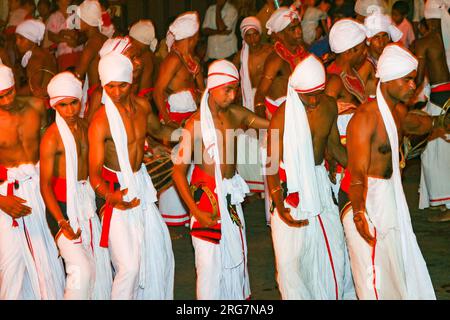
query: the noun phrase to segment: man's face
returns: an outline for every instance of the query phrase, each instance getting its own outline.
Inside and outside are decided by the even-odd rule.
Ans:
[[[131,84],[130,84],[126,82],[121,82],[113,81],[104,86],[105,91],[114,103],[121,103],[125,102],[131,91]]]
[[[78,119],[81,108],[81,103],[79,99],[73,98],[67,98],[60,101],[55,105],[54,106],[55,109],[60,115],[67,123],[71,123],[76,122],[77,118]]]
[[[401,23],[402,22],[404,17],[403,16],[398,10],[393,9],[391,15],[392,19],[397,25]]]
[[[15,99],[16,93],[14,85],[13,87],[0,91],[0,108],[7,110],[11,108]]]
[[[354,66],[360,66],[367,56],[367,49],[365,41],[363,41],[363,42],[357,45],[356,47],[352,48],[351,57],[351,65]]]
[[[380,32],[375,35],[371,38],[369,40],[369,44],[371,51],[375,52],[378,56],[382,54],[383,51],[387,44],[389,44],[390,40],[389,34],[386,32]]]
[[[200,38],[199,32],[198,32],[192,36],[188,39],[189,43],[189,49],[190,51],[194,51],[197,45]]]
[[[133,65],[133,80],[138,79],[139,79],[142,74],[143,68],[143,63],[141,55],[141,51],[139,47],[137,46],[132,42],[132,44],[127,48],[123,54],[127,57],[129,58]]]
[[[28,51],[32,49],[35,44],[31,41],[22,36],[23,35],[16,34],[16,45],[18,49],[19,53],[24,54]]]
[[[296,18],[281,32],[285,43],[292,46],[297,46],[302,44],[303,43],[302,32],[300,21]]]
[[[385,82],[388,86],[388,93],[400,101],[405,103],[411,99],[415,92],[416,88],[415,79],[417,75],[417,71],[415,70],[401,78]]]
[[[305,106],[309,107],[313,107],[313,108],[318,106],[320,102],[320,100],[323,94],[323,90],[318,90],[320,91],[316,91],[309,93],[304,93],[306,94],[300,93],[298,93],[300,99],[303,103]]]
[[[238,83],[232,83],[234,84],[230,84],[222,86],[221,86],[210,91],[210,94],[215,103],[221,108],[226,108],[235,100],[237,93],[237,92],[239,85]]]
[[[251,47],[254,48],[258,46],[261,40],[261,36],[259,32],[255,29],[250,29],[245,33],[244,38],[245,42]]]

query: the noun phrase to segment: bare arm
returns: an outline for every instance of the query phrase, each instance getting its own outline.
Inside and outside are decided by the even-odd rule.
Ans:
[[[81,55],[81,57],[75,69],[75,75],[80,79],[78,80],[84,81],[90,65],[93,60],[98,53],[89,44],[89,42],[88,42]]]
[[[412,48],[411,48],[417,58],[419,63],[418,65],[416,81],[416,87],[419,89],[424,81],[426,69],[426,50],[427,46],[419,44],[421,43],[417,41],[416,40],[413,44]]]
[[[327,82],[325,90],[325,94],[334,98],[337,100],[340,96],[340,92],[342,91],[342,82],[340,78],[338,76],[334,75],[330,75],[330,77],[328,81]]]
[[[155,89],[153,95],[154,100],[161,116],[163,120],[167,123],[170,121],[169,114],[166,107],[166,91],[171,81],[175,76],[177,72],[181,66],[181,61],[174,55],[169,54],[166,58],[161,64],[159,72],[158,77],[155,84]]]
[[[264,102],[267,95],[276,76],[282,65],[283,61],[274,55],[270,55],[267,59],[265,63],[264,68],[263,75],[261,79],[256,92],[254,101],[255,105],[255,112],[259,117],[265,117],[265,106]]]
[[[147,89],[153,87],[153,82],[154,62],[152,54],[146,53],[146,59],[143,61],[145,62],[141,79],[139,87],[139,90]]]
[[[244,117],[243,121],[247,127],[257,129],[268,129],[270,124],[270,121],[265,118],[261,117],[244,107],[241,107],[242,112],[243,112],[242,116]]]
[[[327,147],[328,151],[332,157],[340,163],[343,167],[347,167],[347,152],[345,147],[341,144],[339,131],[337,127],[337,112],[336,114],[331,131],[328,137]]]

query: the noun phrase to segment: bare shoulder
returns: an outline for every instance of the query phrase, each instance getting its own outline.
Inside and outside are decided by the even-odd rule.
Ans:
[[[278,129],[283,129],[284,127],[285,111],[286,103],[284,102],[275,112],[272,117],[270,123],[269,128],[273,129],[277,128]]]
[[[146,113],[150,113],[151,111],[151,107],[149,101],[144,97],[140,97],[136,95],[132,95],[132,98],[135,103],[136,101],[137,106],[143,111]]]
[[[266,60],[266,61],[265,65],[271,67],[281,67],[284,61],[279,56],[276,52],[272,50],[268,56]]]
[[[41,147],[41,152],[44,151],[49,151],[57,149],[60,144],[61,139],[56,123],[52,123],[46,130],[42,136],[40,145]]]
[[[370,127],[370,125],[375,125],[379,116],[380,116],[379,110],[376,101],[370,101],[372,102],[365,103],[359,106],[355,112],[349,124],[349,129],[354,128],[355,126],[359,127],[360,125],[364,127],[364,130],[360,131],[367,131]]]
[[[95,112],[90,123],[89,128],[90,129],[102,124],[106,119],[106,113],[105,106],[102,104]]]
[[[336,100],[335,98],[326,94],[323,94],[321,98],[321,103],[326,107],[327,111],[333,114],[337,114],[338,113],[338,109],[337,105]]]

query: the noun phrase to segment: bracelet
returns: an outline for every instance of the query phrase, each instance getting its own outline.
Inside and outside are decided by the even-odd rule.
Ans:
[[[256,117],[252,117],[254,118],[249,122],[247,126],[250,127],[256,119]]]
[[[279,186],[274,188],[270,191],[271,196],[272,195],[277,192],[283,189],[281,188],[283,187]]]
[[[62,219],[58,221],[58,225],[61,229],[62,227],[63,222],[65,224],[63,225],[69,224],[69,221],[64,219]]]
[[[350,186],[361,185],[363,185],[363,182],[359,181],[352,183],[350,183]]]
[[[255,106],[255,108],[260,106],[264,106],[265,108],[265,103],[261,102],[259,104],[258,102]]]
[[[354,213],[354,215],[361,214],[359,213],[365,214],[365,210],[358,210],[358,211]]]
[[[99,182],[94,188],[94,192],[98,193],[97,192],[98,188],[101,186],[101,182]]]

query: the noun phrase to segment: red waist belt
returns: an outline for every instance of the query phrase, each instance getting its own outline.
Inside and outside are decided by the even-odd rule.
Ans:
[[[345,192],[348,194],[349,193],[349,189],[351,180],[351,176],[348,170],[346,168],[344,171],[344,176],[341,182],[341,184],[340,188]]]
[[[148,94],[154,91],[154,88],[147,88],[140,90],[138,94],[138,97],[144,97]]]
[[[431,92],[433,93],[442,92],[450,91],[450,82],[446,83],[444,83],[437,86],[433,88],[431,88]]]
[[[112,216],[113,208],[107,201],[105,205],[104,204],[103,217],[102,230],[100,242],[100,246],[104,248],[108,248],[108,243],[110,227],[111,220]],[[116,173],[107,169],[103,167],[102,170],[102,178],[109,184],[109,188],[110,192],[114,192],[114,185],[119,182]]]
[[[199,167],[195,166],[192,174],[191,183],[191,190],[194,185],[194,198],[199,209],[208,212],[214,212],[213,199],[210,199],[211,195],[214,196],[217,213],[220,217],[220,211],[218,205],[218,200],[217,195],[215,192],[216,185],[214,177],[210,176]],[[196,219],[191,227],[191,236],[193,236],[212,243],[219,244],[221,237],[221,224],[219,223],[207,228],[203,227]],[[207,195],[210,190],[211,192],[209,196]],[[204,191],[207,187],[208,191]]]
[[[14,181],[7,184],[7,196],[11,196],[14,195],[14,189],[16,189],[20,186],[19,185],[18,181]],[[0,166],[0,181],[7,181],[8,179],[8,169],[5,167],[4,166]],[[18,223],[17,222],[13,217],[12,219],[12,227],[18,227]]]
[[[182,122],[192,116],[195,112],[196,111],[180,113],[181,112],[171,112],[170,110],[170,106],[168,102],[166,102],[166,107],[168,111],[169,115],[169,119],[176,122],[180,125],[182,124]],[[160,120],[162,119],[162,115],[160,113]]]
[[[288,193],[284,200],[291,206],[294,208],[297,208],[299,204],[300,199],[299,197],[299,193],[297,192],[293,192],[295,193]],[[287,183],[287,178],[285,169],[284,169],[280,167],[279,169],[279,173],[280,181]],[[287,185],[286,188],[287,190]]]
[[[52,177],[52,189],[56,198],[58,202],[66,203],[67,201],[67,193],[66,178]]]
[[[275,105],[271,103],[266,99],[265,98],[265,102],[264,102],[267,109],[272,115],[276,112],[279,107],[280,106]]]

